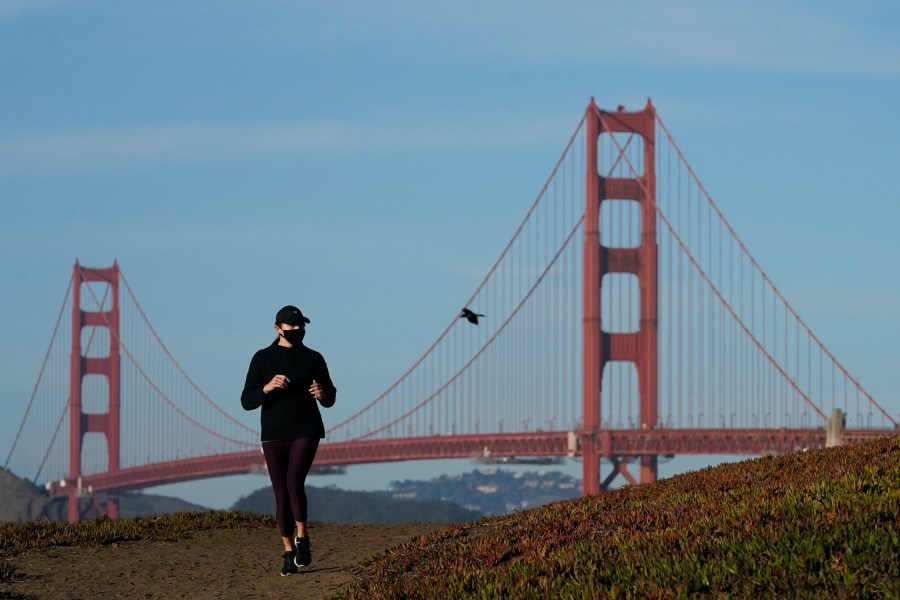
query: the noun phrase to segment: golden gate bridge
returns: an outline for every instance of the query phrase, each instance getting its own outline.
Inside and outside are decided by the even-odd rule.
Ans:
[[[855,443],[876,436],[897,434],[898,423],[822,343],[750,254],[702,184],[650,102],[642,110],[600,110],[592,99],[544,184],[496,261],[463,305],[488,316],[473,325],[454,313],[436,340],[393,383],[346,419],[329,424],[315,464],[322,467],[379,462],[448,458],[575,457],[582,461],[583,493],[596,495],[620,477],[632,484],[656,480],[659,458],[681,454],[756,455]],[[264,470],[258,430],[243,423],[202,391],[179,364],[151,324],[117,263],[100,269],[76,264],[51,340],[5,466],[68,499],[69,520],[78,520],[89,506],[116,518],[119,506],[112,493],[189,480]],[[612,466],[601,473],[601,457]]]

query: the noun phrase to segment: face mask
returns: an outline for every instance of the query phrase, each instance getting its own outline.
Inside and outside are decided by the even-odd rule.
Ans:
[[[304,338],[305,334],[305,329],[299,329],[283,330],[283,336],[292,346],[296,346],[301,344]]]

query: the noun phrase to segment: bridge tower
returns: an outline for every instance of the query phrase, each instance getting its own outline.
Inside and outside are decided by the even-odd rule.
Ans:
[[[76,522],[81,518],[80,497],[91,494],[91,489],[81,489],[82,453],[85,434],[99,433],[105,436],[108,460],[108,473],[119,470],[120,420],[119,268],[116,262],[110,268],[85,268],[76,261],[74,266],[73,283],[72,345],[70,370],[69,416],[70,420],[69,451],[69,471],[66,481],[69,522]],[[84,412],[82,399],[84,378],[89,375],[104,376],[108,386],[108,400],[105,412]],[[111,307],[104,311],[107,303],[103,302],[96,310],[85,310],[82,305],[83,284],[99,283],[109,285],[105,295],[111,296]],[[108,352],[102,356],[86,355],[87,348],[83,347],[85,333],[104,339],[98,332],[104,329],[109,342]],[[112,497],[105,499],[91,496],[91,504],[102,514],[117,519],[119,510],[118,500]],[[98,305],[90,292],[85,300],[88,305]]]
[[[632,483],[637,483],[626,468],[632,457],[615,455],[609,433],[601,430],[601,393],[604,368],[612,361],[632,362],[637,370],[640,430],[647,431],[654,429],[657,422],[658,398],[658,254],[655,202],[656,187],[655,166],[655,111],[650,101],[642,111],[627,112],[621,107],[615,112],[600,111],[592,98],[586,113],[586,165],[583,281],[583,400],[584,428],[580,436],[583,465],[583,493],[594,495],[607,488],[616,475],[621,474]],[[601,320],[601,287],[604,283],[604,276],[613,273],[636,275],[639,289],[639,326],[636,332],[605,332]],[[600,203],[609,200],[638,202],[641,222],[639,246],[628,248],[603,246],[600,239]],[[643,171],[638,177],[618,178],[600,172],[598,157],[601,136],[615,133],[630,134],[641,138]],[[640,456],[639,479],[641,483],[656,481],[658,456]],[[601,482],[600,457],[608,458],[613,465],[613,471]],[[613,149],[614,158],[610,164],[629,164],[623,155],[628,144]]]

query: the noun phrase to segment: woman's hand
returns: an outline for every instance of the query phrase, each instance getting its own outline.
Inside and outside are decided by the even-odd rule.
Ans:
[[[275,375],[270,382],[264,385],[262,389],[264,393],[268,394],[275,389],[285,389],[289,386],[290,382],[289,378],[284,375]]]
[[[311,385],[309,391],[317,401],[321,401],[324,396],[324,390],[316,380],[313,380]]]

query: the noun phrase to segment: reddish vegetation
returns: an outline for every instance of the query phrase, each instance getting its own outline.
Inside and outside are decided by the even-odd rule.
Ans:
[[[366,576],[345,593],[346,598],[534,597],[543,598],[627,596],[648,597],[684,596],[698,593],[744,597],[897,597],[900,593],[900,439],[895,436],[858,446],[768,457],[694,472],[649,485],[622,489],[612,493],[553,504],[519,514],[488,519],[435,533],[395,548],[367,565]]]

